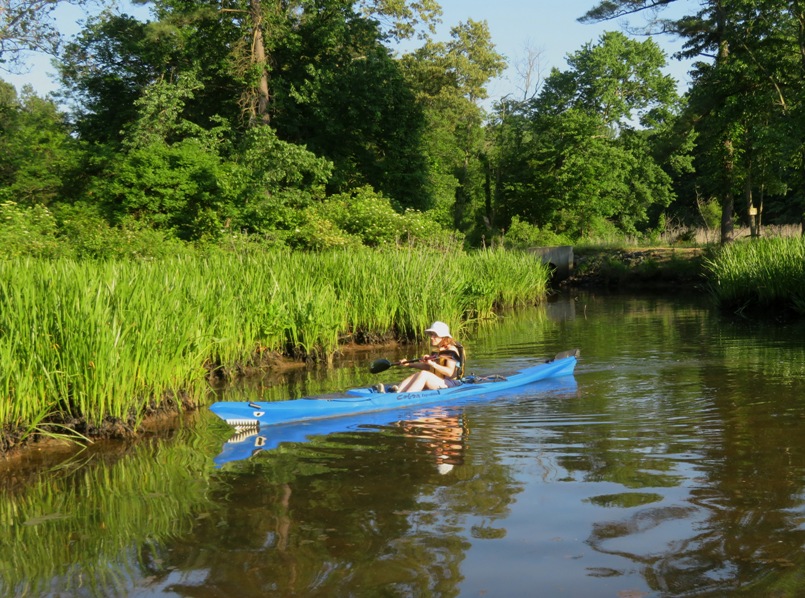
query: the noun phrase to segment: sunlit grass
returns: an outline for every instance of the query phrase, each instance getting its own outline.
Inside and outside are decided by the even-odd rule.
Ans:
[[[458,332],[468,319],[489,317],[496,309],[540,301],[545,295],[549,271],[531,255],[507,251],[455,252],[349,250],[324,253],[267,252],[262,254],[222,254],[155,261],[78,262],[23,259],[0,261],[0,427],[41,433],[43,421],[81,419],[94,427],[111,418],[138,425],[148,407],[186,391],[200,396],[210,369],[220,367],[228,371],[253,362],[266,352],[301,358],[331,359],[343,342],[356,338],[389,337],[408,339],[419,336],[435,318],[449,322]]]
[[[767,238],[729,244],[718,251],[705,264],[710,290],[716,300],[723,308],[736,311],[783,306],[805,316],[805,239],[801,237],[787,238]]]

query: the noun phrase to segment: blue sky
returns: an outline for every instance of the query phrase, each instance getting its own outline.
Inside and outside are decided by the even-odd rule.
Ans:
[[[577,19],[596,4],[595,0],[469,0],[441,0],[443,11],[442,24],[439,29],[439,36],[447,38],[450,28],[467,19],[487,21],[492,39],[498,52],[506,57],[509,67],[503,77],[489,86],[490,98],[494,99],[510,93],[516,93],[518,80],[514,65],[526,56],[528,47],[540,53],[541,70],[546,77],[554,66],[562,70],[566,68],[565,56],[581,49],[584,44],[597,41],[604,31],[621,31],[621,22],[611,22],[593,25],[578,23]],[[685,91],[689,82],[688,74],[689,62],[681,63],[670,56],[681,48],[681,44],[666,35],[653,40],[663,48],[668,56],[669,67],[665,71],[678,81],[680,91]],[[642,17],[634,16],[630,23],[635,26],[642,23]]]
[[[594,0],[441,0],[443,11],[442,24],[438,27],[437,36],[444,39],[448,38],[450,28],[469,19],[487,21],[493,42],[498,52],[505,56],[510,65],[503,77],[491,83],[488,88],[491,101],[513,92],[518,95],[518,77],[513,66],[527,55],[527,46],[540,54],[540,71],[546,76],[552,67],[566,69],[565,56],[578,50],[586,43],[596,41],[605,30],[620,30],[620,24],[616,22],[592,25],[579,24],[576,19],[595,4]],[[20,88],[27,82],[42,96],[58,88],[51,75],[50,59],[41,55],[31,58],[32,71],[26,75],[14,76],[0,71],[0,77]],[[666,36],[654,39],[668,53],[669,67],[665,70],[679,82],[680,91],[686,89],[688,64],[676,61],[669,56],[679,49],[679,43]],[[59,10],[59,22],[64,24],[63,33],[74,34],[78,29],[77,21],[84,17],[79,8],[63,5]],[[149,15],[147,7],[129,7],[124,11],[145,18]],[[640,17],[633,17],[633,24],[640,23]]]

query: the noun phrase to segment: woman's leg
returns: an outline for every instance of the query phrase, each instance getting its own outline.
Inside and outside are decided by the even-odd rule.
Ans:
[[[410,376],[401,382],[397,392],[418,392],[425,389],[433,390],[437,389],[446,388],[445,381],[432,372],[420,371]]]

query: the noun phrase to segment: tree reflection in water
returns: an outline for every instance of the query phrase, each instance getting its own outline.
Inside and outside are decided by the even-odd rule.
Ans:
[[[202,521],[192,535],[172,545],[172,566],[183,571],[182,580],[162,587],[184,594],[199,592],[198,575],[203,577],[204,592],[291,595],[337,595],[375,593],[381,588],[393,594],[420,595],[424,592],[447,596],[459,594],[463,554],[468,548],[466,516],[471,515],[494,519],[502,514],[518,487],[502,467],[487,462],[482,466],[467,464],[469,429],[461,410],[425,409],[411,419],[312,438],[306,443],[284,445],[228,467],[222,474],[222,481],[228,481],[212,499],[222,505],[216,516]],[[209,539],[218,536],[215,549],[208,549]],[[481,488],[478,501],[471,498]]]

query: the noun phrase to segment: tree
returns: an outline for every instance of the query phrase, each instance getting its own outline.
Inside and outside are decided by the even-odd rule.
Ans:
[[[346,3],[341,14],[331,9],[310,10],[296,25],[292,36],[276,44],[273,54],[276,65],[273,76],[272,124],[282,139],[304,145],[317,154],[334,162],[334,172],[328,187],[330,192],[341,193],[368,184],[395,200],[398,206],[425,209],[429,206],[424,187],[425,165],[421,152],[421,137],[425,125],[421,111],[401,72],[400,66],[381,43],[382,35],[376,23],[358,15]]]
[[[231,131],[225,122],[213,129],[205,129],[185,118],[185,106],[203,86],[192,74],[185,74],[175,81],[160,80],[149,86],[136,104],[137,118],[125,128],[121,149],[113,154],[89,188],[86,197],[102,205],[113,224],[133,220],[171,233],[185,240],[217,238],[228,228],[256,232],[289,228],[295,221],[291,213],[300,211],[320,193],[330,174],[331,164],[299,146],[280,141],[269,126],[250,127],[233,148]]]
[[[12,72],[19,72],[24,69],[24,57],[29,52],[42,52],[56,57],[62,39],[55,21],[54,12],[59,4],[83,5],[87,0],[5,0],[0,8],[0,68]]]
[[[484,141],[482,125],[485,113],[479,102],[487,98],[486,84],[502,72],[505,65],[504,58],[495,51],[486,22],[469,21],[452,28],[449,42],[427,42],[423,47],[402,58],[407,78],[425,112],[428,123],[426,130],[425,149],[430,165],[430,188],[435,197],[436,208],[441,214],[442,223],[463,230],[472,225],[473,206],[483,205],[484,189]]]
[[[107,14],[92,22],[68,51],[61,70],[68,97],[81,108],[76,122],[82,139],[119,144],[125,125],[137,117],[131,107],[148,86],[159,80],[176,82],[182,73],[193,72],[201,87],[183,102],[183,119],[205,128],[214,127],[219,117],[232,124],[233,144],[252,127],[270,123],[282,140],[304,146],[335,164],[328,191],[341,192],[367,183],[395,200],[398,207],[429,207],[424,187],[425,166],[421,151],[422,116],[396,62],[381,42],[386,38],[377,21],[363,16],[346,0],[265,1],[260,7],[260,27],[254,29],[255,3],[235,2],[221,9],[217,3],[158,0],[154,12],[157,21],[141,24],[130,17]],[[261,35],[265,64],[255,65],[252,50],[257,32]],[[374,3],[366,4],[401,11],[408,3]]]
[[[246,4],[223,8],[221,12],[235,14],[237,21],[248,29],[248,34],[244,31],[241,36],[241,42],[233,48],[233,62],[240,64],[246,84],[242,97],[244,106],[251,122],[270,123],[270,104],[273,94],[270,78],[277,65],[274,54],[278,47],[277,41],[293,38],[295,29],[311,15],[340,15],[343,20],[350,20],[351,15],[358,17],[357,8],[365,19],[370,20],[376,17],[386,24],[385,39],[406,39],[414,34],[419,24],[430,27],[442,12],[436,0],[362,0],[356,3],[349,0],[247,0]]]
[[[511,218],[517,215],[538,226],[573,235],[584,235],[604,231],[608,223],[615,223],[621,231],[632,233],[648,221],[651,206],[667,206],[671,200],[670,178],[655,159],[651,134],[645,130],[636,130],[636,124],[656,125],[660,114],[668,111],[676,100],[674,80],[660,72],[665,60],[662,52],[653,41],[636,42],[619,33],[610,32],[601,36],[598,44],[588,44],[568,58],[569,69],[564,72],[554,69],[535,100],[514,114],[504,114],[500,121],[498,139],[505,143],[514,140],[514,145],[501,147],[500,152],[505,169],[501,177],[500,211]],[[515,134],[507,134],[505,128],[517,127]]]
[[[59,97],[69,101],[73,109],[77,131],[83,140],[98,143],[120,143],[125,125],[137,118],[135,104],[149,84],[156,81],[167,68],[172,45],[160,44],[148,35],[149,25],[130,16],[104,13],[90,20],[74,42],[68,44],[59,64],[59,73],[63,89]]]
[[[25,88],[19,98],[11,84],[0,81],[0,201],[13,201],[23,206],[50,205],[65,195],[73,178],[80,169],[83,154],[78,143],[71,136],[65,117],[53,102],[36,96],[30,88]]]
[[[805,237],[805,100],[801,92],[805,85],[805,3],[801,0],[789,0],[787,6],[793,35],[795,54],[797,58],[796,65],[792,72],[792,84],[789,88],[793,91],[790,112],[793,129],[797,132],[796,137],[798,144],[796,164],[798,164],[798,194],[797,200],[800,216],[801,235]]]
[[[696,4],[698,11],[673,19],[660,19],[661,10],[676,0],[615,0],[600,3],[583,17],[581,21],[602,21],[638,12],[648,15],[645,32],[662,32],[678,35],[685,40],[682,57],[706,57],[710,62],[699,62],[694,69],[694,83],[691,91],[690,114],[685,120],[699,131],[701,186],[718,197],[722,208],[721,242],[732,241],[736,194],[743,193],[747,200],[750,225],[758,225],[751,217],[755,207],[751,202],[753,189],[782,189],[778,175],[784,156],[769,144],[785,138],[784,129],[795,133],[805,76],[805,41],[803,9],[801,0],[711,0]],[[794,133],[798,140],[795,152],[805,156],[805,135]],[[805,201],[805,168],[798,184],[800,201]],[[758,125],[765,122],[765,129],[777,132],[768,136]],[[800,207],[803,225],[805,235],[805,211]]]

